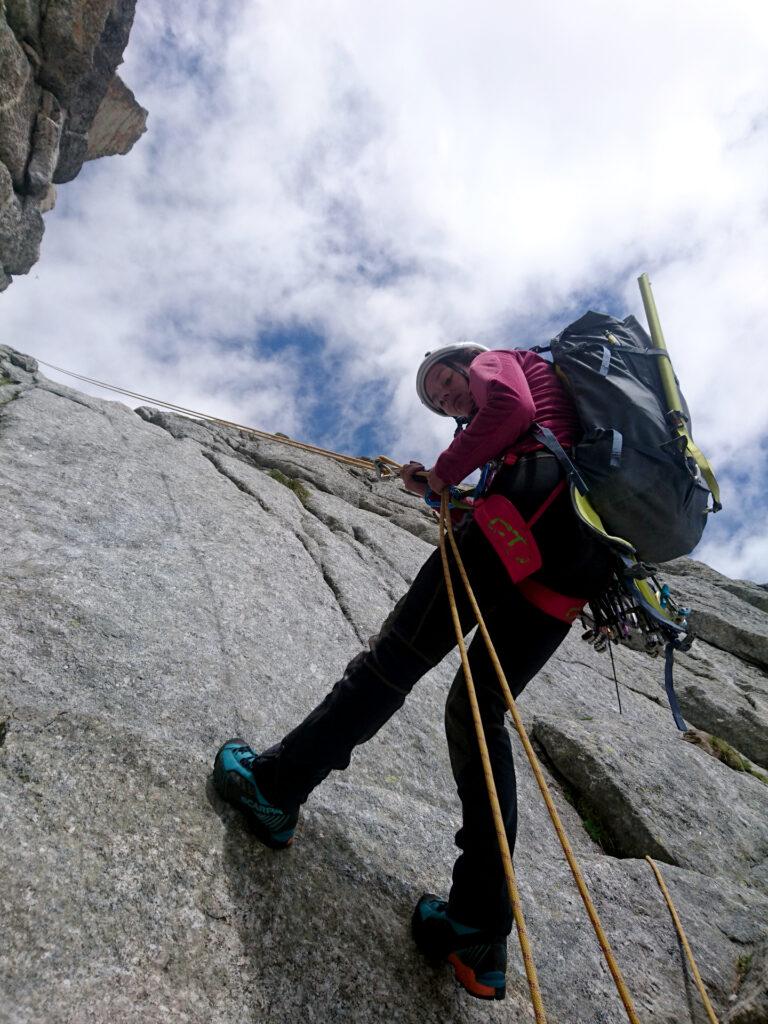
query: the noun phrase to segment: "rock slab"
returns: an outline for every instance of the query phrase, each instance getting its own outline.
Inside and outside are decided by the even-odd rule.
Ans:
[[[446,968],[425,965],[409,938],[409,913],[421,892],[448,890],[458,810],[443,737],[442,704],[458,663],[451,657],[421,681],[397,716],[309,798],[294,847],[280,855],[258,845],[210,787],[210,765],[218,745],[232,734],[258,745],[270,744],[311,709],[375,630],[432,549],[431,517],[403,490],[276,441],[89,397],[43,378],[32,358],[0,345],[0,641],[0,914],[5,926],[0,952],[0,1021],[16,1024],[80,1022],[391,1021],[449,1023],[533,1020],[520,956],[511,938],[507,1000],[487,1006],[459,991]],[[765,784],[681,740],[664,705],[660,663],[623,648],[615,651],[623,711],[618,714],[610,663],[580,641],[577,628],[520,701],[574,849],[644,1024],[699,1024],[704,1019],[662,896],[642,856],[656,855],[721,1021],[766,1024],[763,947],[768,938]],[[515,864],[550,1024],[619,1024],[626,1019],[516,737],[521,820]],[[757,732],[720,694],[723,664],[734,692],[765,698],[766,674],[735,640],[728,652],[707,644],[685,665],[686,688],[702,691],[685,709],[693,726],[714,707],[738,754]],[[741,600],[691,563],[684,571],[711,604]]]

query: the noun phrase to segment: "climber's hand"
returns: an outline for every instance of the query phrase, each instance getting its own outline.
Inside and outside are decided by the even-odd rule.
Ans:
[[[426,470],[422,463],[412,461],[401,468],[399,475],[406,489],[411,492],[422,497],[425,495],[427,487],[426,478]],[[421,479],[414,479],[418,474],[421,474]]]

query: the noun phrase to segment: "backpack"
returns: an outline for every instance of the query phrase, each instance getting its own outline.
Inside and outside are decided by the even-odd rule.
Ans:
[[[551,351],[555,369],[575,403],[584,433],[569,458],[550,431],[537,425],[535,436],[564,464],[576,515],[617,554],[614,581],[600,598],[590,602],[589,628],[582,637],[601,651],[615,642],[641,647],[653,655],[665,651],[665,687],[677,728],[687,730],[673,687],[674,651],[689,649],[694,638],[688,627],[689,610],[677,606],[668,589],[657,581],[654,564],[690,553],[702,536],[708,513],[721,510],[719,488],[710,464],[692,439],[690,414],[670,362],[646,273],[638,279],[652,338],[632,315],[622,321],[591,310],[566,328],[547,346],[535,348],[536,352]]]
[[[642,562],[663,562],[691,552],[701,538],[708,512],[721,509],[717,483],[706,459],[692,441],[689,409],[678,389],[666,348],[657,347],[633,315],[622,321],[591,310],[556,336],[548,346],[533,348],[535,352],[551,351],[554,366],[575,404],[584,433],[569,458],[550,432],[539,427],[536,437],[564,463],[570,481],[574,507],[581,520],[619,554],[632,556]]]

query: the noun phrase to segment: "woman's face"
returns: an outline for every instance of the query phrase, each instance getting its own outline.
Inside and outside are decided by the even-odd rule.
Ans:
[[[428,397],[433,404],[447,415],[454,417],[468,417],[473,413],[474,403],[467,380],[463,375],[444,363],[437,363],[427,374],[425,381],[425,389]]]

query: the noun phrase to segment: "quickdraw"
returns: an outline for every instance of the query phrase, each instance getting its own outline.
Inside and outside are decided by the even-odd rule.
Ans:
[[[599,598],[589,602],[589,612],[582,614],[582,622],[585,628],[582,638],[600,652],[611,650],[611,646],[620,644],[656,657],[663,651],[665,658],[665,689],[675,723],[680,731],[688,730],[674,690],[673,677],[674,651],[688,651],[695,639],[688,626],[689,609],[677,605],[671,595],[669,586],[660,584],[656,577],[657,567],[622,556],[616,556],[619,566],[610,585]]]

